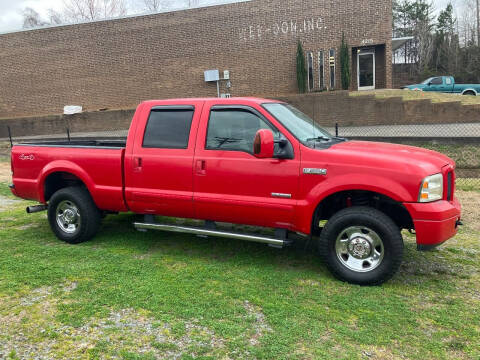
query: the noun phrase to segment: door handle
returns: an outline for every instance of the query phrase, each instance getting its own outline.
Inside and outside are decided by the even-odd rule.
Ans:
[[[206,175],[206,161],[204,160],[197,160],[196,165],[196,171],[198,175]]]
[[[136,172],[140,172],[142,169],[142,158],[140,157],[134,157],[134,171]]]

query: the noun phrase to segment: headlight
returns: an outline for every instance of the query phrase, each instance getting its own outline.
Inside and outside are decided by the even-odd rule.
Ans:
[[[443,177],[441,173],[429,176],[424,179],[421,185],[418,201],[421,202],[432,202],[443,198]]]

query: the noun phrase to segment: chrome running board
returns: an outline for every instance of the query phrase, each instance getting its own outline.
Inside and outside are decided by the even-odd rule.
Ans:
[[[158,230],[172,232],[192,234],[206,236],[222,237],[247,241],[254,242],[263,243],[276,246],[281,247],[290,243],[290,241],[286,239],[285,240],[262,236],[238,233],[200,228],[184,226],[169,225],[154,223],[145,223],[135,222],[134,227],[138,230]]]

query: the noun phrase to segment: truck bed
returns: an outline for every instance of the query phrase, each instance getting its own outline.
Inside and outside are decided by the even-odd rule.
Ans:
[[[14,144],[11,157],[14,171],[13,178],[15,186],[13,190],[15,194],[21,197],[45,203],[52,192],[63,183],[79,182],[85,185],[89,191],[95,203],[101,210],[120,211],[126,211],[126,206],[123,195],[123,168],[126,140],[122,139],[93,139],[75,139],[70,141],[62,139]]]
[[[16,145],[22,146],[49,147],[59,147],[94,148],[100,148],[121,149],[126,147],[126,139],[123,138],[119,139],[93,139],[89,138],[87,139],[61,140],[49,140],[34,142],[22,142]]]

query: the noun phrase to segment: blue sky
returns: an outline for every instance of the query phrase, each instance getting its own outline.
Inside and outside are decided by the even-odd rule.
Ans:
[[[22,28],[22,10],[26,7],[30,7],[45,17],[49,8],[61,9],[63,0],[0,0],[0,32],[14,31]],[[128,6],[131,12],[133,13],[142,11],[141,0],[128,0]],[[434,6],[438,9],[444,8],[449,1],[450,0],[434,0]],[[454,5],[459,5],[465,0],[451,0]],[[216,0],[202,0],[203,4],[206,1],[210,3]]]

